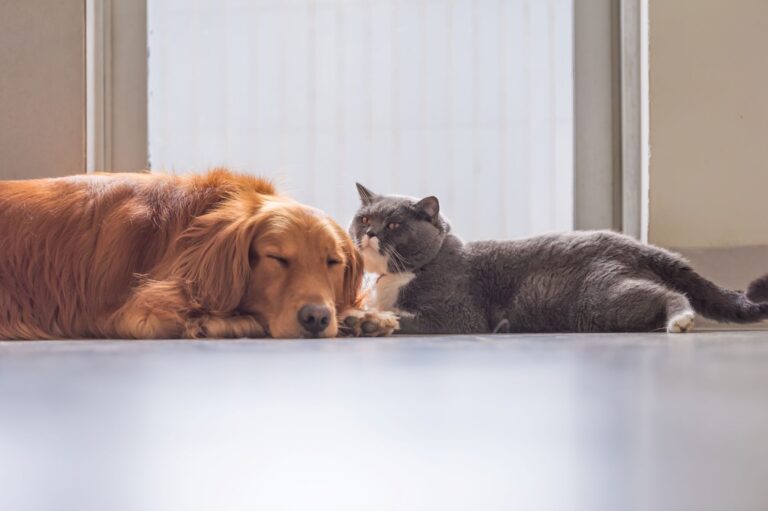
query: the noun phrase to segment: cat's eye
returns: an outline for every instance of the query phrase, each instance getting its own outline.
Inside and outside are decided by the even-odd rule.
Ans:
[[[369,217],[365,216],[362,216],[361,218],[361,222],[366,225],[367,225],[371,222],[370,221]]]
[[[341,260],[334,258],[329,258],[328,257],[327,264],[329,267],[333,267],[338,265],[341,264]]]
[[[399,228],[400,226],[400,224],[398,223],[392,222],[388,224],[388,229],[393,230],[395,230]]]
[[[284,268],[287,268],[289,265],[289,260],[281,256],[275,255],[268,255],[267,257],[276,261]]]

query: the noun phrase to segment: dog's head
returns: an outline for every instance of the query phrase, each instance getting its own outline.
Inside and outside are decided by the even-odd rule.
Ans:
[[[272,337],[334,337],[338,331],[337,316],[340,311],[358,305],[363,269],[360,255],[346,232],[324,213],[279,196],[262,197],[255,199],[233,198],[214,211],[199,217],[183,236],[187,248],[182,255],[178,273],[190,282],[194,299],[205,309],[217,314],[227,315],[237,313],[256,316]]]

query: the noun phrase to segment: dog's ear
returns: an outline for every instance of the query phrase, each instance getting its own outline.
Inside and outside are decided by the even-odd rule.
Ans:
[[[345,231],[336,225],[337,234],[343,239],[342,246],[346,261],[344,272],[344,279],[343,283],[342,296],[337,297],[337,310],[340,312],[347,309],[360,307],[363,301],[363,296],[361,291],[364,267],[362,257],[359,251]]]
[[[213,211],[197,217],[187,229],[183,232],[178,241],[181,252],[172,269],[173,276],[182,280],[188,289],[192,299],[208,312],[229,313],[237,309],[245,293],[250,274],[249,250],[255,231],[255,224],[249,219],[249,215],[237,207],[236,201],[231,201]]]

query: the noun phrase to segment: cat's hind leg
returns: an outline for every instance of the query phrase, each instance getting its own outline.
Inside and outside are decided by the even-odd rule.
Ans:
[[[692,330],[695,314],[694,310],[686,296],[650,279],[638,278],[626,278],[612,284],[602,301],[593,296],[590,304],[598,304],[599,312],[594,315],[598,331],[666,331],[670,333],[683,333]]]
[[[684,333],[692,331],[696,315],[694,310],[686,296],[676,292],[670,291],[668,296],[666,305],[667,317],[666,331],[669,333]]]

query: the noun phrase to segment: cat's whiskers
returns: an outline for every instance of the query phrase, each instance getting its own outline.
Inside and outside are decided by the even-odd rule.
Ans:
[[[405,272],[405,267],[404,260],[397,250],[392,247],[382,247],[388,260],[393,264],[397,273]]]
[[[399,263],[401,272],[405,272],[406,270],[406,261],[404,257],[399,252],[396,248],[392,247],[391,250],[392,255],[396,258]]]
[[[393,247],[391,250],[391,252],[398,264],[398,268],[400,272],[406,272],[406,262],[404,257]]]
[[[388,263],[391,263],[394,267],[396,272],[398,272],[399,271],[398,262],[392,253],[391,250],[386,247],[382,247],[383,252],[387,259]]]

